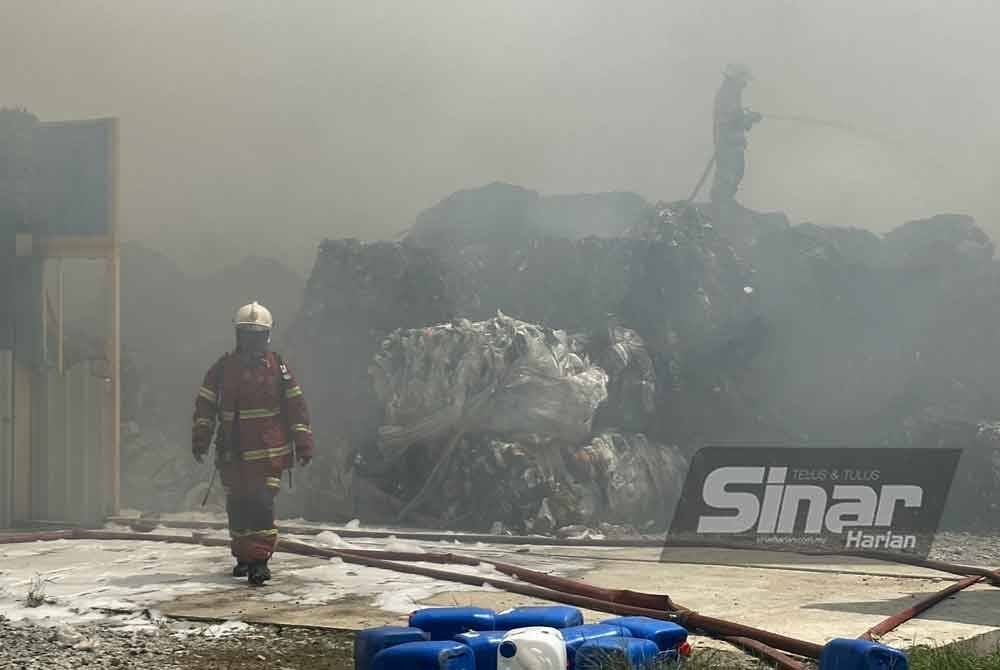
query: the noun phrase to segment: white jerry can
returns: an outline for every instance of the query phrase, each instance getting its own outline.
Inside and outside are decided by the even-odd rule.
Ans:
[[[497,670],[567,670],[567,650],[563,636],[558,629],[547,627],[527,627],[508,631],[503,637],[497,651]]]

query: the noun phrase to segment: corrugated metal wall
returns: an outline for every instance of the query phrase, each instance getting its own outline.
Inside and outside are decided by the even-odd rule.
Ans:
[[[12,350],[0,350],[0,529],[9,526],[12,520],[13,492],[13,360]]]
[[[32,473],[32,509],[34,518],[88,525],[100,524],[111,511],[112,500],[111,473],[106,470],[107,456],[110,441],[106,419],[111,398],[111,387],[96,362],[81,362],[62,375],[55,369],[36,375],[33,436]]]

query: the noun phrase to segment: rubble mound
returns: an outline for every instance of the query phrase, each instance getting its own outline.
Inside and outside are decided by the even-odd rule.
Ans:
[[[797,440],[806,437],[872,442],[897,429],[901,422],[931,407],[967,420],[990,415],[990,404],[1000,399],[993,389],[1000,378],[1000,366],[994,365],[985,333],[1000,330],[1000,319],[991,305],[1000,293],[996,264],[985,260],[993,253],[988,237],[966,217],[942,216],[903,225],[881,238],[865,231],[802,225],[763,237],[750,256],[759,290],[759,311],[770,327],[767,342],[754,364],[760,396],[769,415],[782,417]],[[971,253],[972,260],[958,261],[959,254]]]
[[[993,260],[995,248],[994,243],[970,216],[957,214],[942,214],[923,220],[911,221],[890,231],[885,237],[886,247],[892,261],[905,266],[918,267],[954,266],[960,264],[983,264]]]
[[[753,278],[750,266],[738,256],[730,242],[695,209],[687,209],[680,203],[657,203],[640,226],[632,229],[632,234],[644,242],[630,266],[629,289],[620,313],[627,324],[638,331],[654,352],[696,353],[729,337],[753,317]]]
[[[976,430],[948,428],[955,421],[977,427],[1000,407],[1000,359],[994,353],[1000,277],[992,243],[968,216],[944,215],[905,224],[882,237],[861,229],[789,224],[783,215],[749,212],[720,225],[686,202],[646,206],[614,235],[547,234],[535,214],[544,198],[526,189],[496,184],[457,194],[423,214],[403,244],[328,240],[320,250],[290,354],[317,410],[316,429],[340,465],[320,473],[313,484],[319,494],[309,516],[362,515],[372,522],[405,520],[485,530],[496,525],[541,533],[611,523],[656,527],[662,523],[687,459],[701,445],[723,442],[897,444],[912,425],[928,426],[919,440],[979,444]],[[1000,483],[984,457],[964,475],[985,478],[980,489],[1000,490]],[[346,471],[353,479],[340,500],[330,494]],[[987,491],[968,504],[993,504]]]
[[[685,457],[671,445],[684,430],[689,406],[720,407],[719,382],[751,355],[745,331],[753,319],[752,273],[708,220],[675,204],[660,203],[623,228],[621,237],[576,239],[535,236],[493,242],[491,230],[449,240],[443,249],[418,247],[414,240],[443,239],[413,234],[406,242],[363,244],[354,240],[326,241],[309,282],[294,351],[313,405],[326,408],[314,422],[317,432],[334,437],[344,469],[352,472],[352,506],[372,521],[431,520],[485,530],[497,522],[522,529],[608,522],[666,524],[662,501],[671,499],[670,472]],[[494,186],[475,194],[458,194],[441,206],[451,214],[438,222],[476,214],[468,199],[493,197],[483,216],[496,223],[496,197],[518,212],[534,206],[531,192]],[[729,355],[708,373],[697,369],[698,362]],[[329,495],[311,514],[322,517],[330,508]],[[425,234],[436,229],[424,217],[417,228]],[[456,491],[476,491],[479,501],[460,495]]]
[[[975,421],[926,413],[922,416],[908,418],[885,441],[890,446],[926,448],[959,447],[962,451],[941,524],[941,528],[961,528],[995,532],[997,515],[1000,511],[1000,423],[993,421]]]
[[[441,250],[466,248],[471,245],[487,245],[495,247],[518,247],[530,240],[550,237],[576,239],[592,235],[617,237],[643,216],[649,205],[642,197],[634,193],[622,192],[587,194],[566,194],[543,196],[536,191],[505,183],[495,182],[479,188],[459,191],[419,215],[405,238],[408,243]]]
[[[677,212],[682,205],[661,203],[646,210],[643,217],[629,229],[628,236],[612,238],[587,237],[582,239],[552,238],[534,240],[515,250],[473,245],[462,248],[451,264],[459,314],[474,319],[488,318],[498,309],[518,319],[570,331],[590,331],[604,327],[608,314],[617,314],[626,324],[640,332],[652,350],[678,352],[701,348],[738,320],[746,317],[751,301],[744,289],[751,284],[750,267],[738,258],[729,242],[705,219],[692,210],[683,216]]]

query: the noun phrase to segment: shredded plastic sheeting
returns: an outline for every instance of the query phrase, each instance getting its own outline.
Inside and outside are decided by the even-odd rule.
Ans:
[[[492,319],[475,323],[463,320],[427,328],[396,331],[384,341],[371,369],[376,394],[384,406],[384,423],[379,429],[379,446],[398,451],[416,443],[440,440],[455,431],[515,435],[541,435],[579,441],[589,433],[595,410],[607,398],[607,374],[574,351],[566,333],[519,321],[500,313]]]
[[[661,525],[670,521],[682,488],[688,465],[687,459],[676,448],[650,443],[645,435],[604,432],[594,436],[590,443],[577,452],[577,456],[585,454],[592,468],[606,507],[601,509],[601,518],[611,523],[640,523],[652,520]]]

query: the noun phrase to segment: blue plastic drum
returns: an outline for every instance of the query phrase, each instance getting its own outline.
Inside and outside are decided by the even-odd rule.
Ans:
[[[655,643],[649,640],[626,637],[610,637],[590,641],[581,645],[576,652],[574,663],[575,670],[604,670],[608,668],[646,670],[650,668],[663,656]]]
[[[648,617],[633,616],[635,617],[618,617],[605,620],[602,624],[617,625],[626,628],[629,632],[631,637],[654,641],[661,651],[674,651],[687,640],[688,633],[686,629],[681,626],[671,622]]]
[[[472,649],[475,659],[477,670],[496,670],[498,648],[506,631],[474,631],[461,634],[454,637],[454,641],[464,644]]]
[[[409,622],[410,626],[421,629],[429,634],[432,641],[452,641],[455,635],[470,631],[479,631],[500,630],[495,624],[496,613],[490,609],[471,607],[442,607],[417,610],[410,615]]]
[[[470,647],[453,641],[424,641],[406,643],[385,649],[376,654],[372,666],[372,670],[476,670],[474,655]]]
[[[906,657],[900,650],[866,640],[850,639],[834,639],[826,644],[821,655],[820,664],[820,670],[907,670],[909,665]]]
[[[372,665],[375,655],[384,649],[406,643],[420,641],[427,641],[430,637],[423,631],[416,628],[393,626],[384,626],[386,627],[373,628],[362,630],[357,633],[355,639],[355,670],[371,670]]]
[[[583,619],[581,611],[574,607],[559,605],[551,606],[528,606],[515,608],[496,614],[496,630],[512,630],[517,628],[536,627],[547,627],[559,629],[582,625]]]
[[[602,624],[587,624],[583,625],[570,627],[562,630],[563,637],[566,643],[568,658],[572,666],[577,651],[584,643],[599,639],[630,636],[628,630],[621,626]]]

